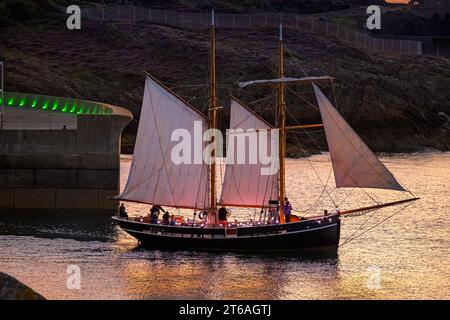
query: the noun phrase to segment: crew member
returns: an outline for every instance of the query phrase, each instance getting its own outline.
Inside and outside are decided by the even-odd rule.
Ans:
[[[284,210],[285,220],[286,222],[290,222],[290,216],[292,211],[292,207],[286,196],[285,201]]]
[[[158,205],[153,205],[151,209],[150,208],[149,217],[150,223],[155,224],[159,223],[158,222],[158,219],[160,211],[162,208]]]
[[[165,225],[169,225],[170,223],[170,215],[168,211],[166,211],[162,217],[163,221],[161,222]]]
[[[228,214],[228,210],[223,206],[218,210],[219,220],[227,220]]]
[[[126,208],[124,204],[125,203],[121,203],[120,207],[119,208],[119,217],[127,218],[128,220],[128,214],[127,216]]]

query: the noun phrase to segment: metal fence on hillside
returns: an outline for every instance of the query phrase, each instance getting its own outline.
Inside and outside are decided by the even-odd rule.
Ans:
[[[422,55],[422,45],[420,41],[394,39],[384,39],[370,36],[343,26],[336,22],[331,22],[297,14],[289,13],[266,13],[244,14],[230,14],[218,13],[216,17],[216,27],[221,28],[241,29],[264,28],[277,28],[282,21],[284,27],[338,39],[355,48],[365,49],[374,52],[394,53],[412,55]],[[82,15],[88,19],[98,21],[114,21],[128,23],[142,21],[158,24],[183,28],[200,29],[209,28],[211,20],[210,15],[205,13],[192,13],[163,10],[131,6],[116,6],[114,7],[91,7],[82,9]]]

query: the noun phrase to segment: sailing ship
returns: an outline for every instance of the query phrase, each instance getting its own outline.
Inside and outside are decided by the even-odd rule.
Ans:
[[[177,142],[170,139],[173,131],[181,129],[193,136],[218,127],[218,115],[219,109],[216,86],[216,51],[214,13],[212,13],[211,33],[210,96],[209,117],[204,115],[150,74],[146,73],[144,94],[134,154],[127,182],[123,191],[116,199],[192,211],[194,217],[186,221],[180,219],[170,225],[144,217],[112,217],[123,230],[137,239],[143,245],[156,248],[169,248],[199,250],[302,251],[316,251],[337,252],[340,240],[341,216],[348,214],[362,213],[414,201],[416,197],[398,201],[378,204],[373,206],[341,211],[337,208],[329,212],[325,210],[313,217],[303,218],[291,214],[287,222],[285,216],[286,186],[285,182],[286,132],[290,130],[324,127],[337,188],[376,188],[406,191],[403,187],[344,119],[317,85],[320,81],[331,81],[331,77],[286,78],[284,67],[284,46],[281,24],[279,34],[279,63],[278,78],[240,83],[241,88],[253,85],[266,85],[275,86],[277,90],[277,124],[271,125],[236,98],[231,98],[230,129],[251,129],[277,133],[277,172],[270,175],[260,175],[263,164],[259,162],[242,164],[232,161],[226,164],[219,202],[217,195],[217,178],[215,138],[211,138],[212,148],[209,155],[210,161],[177,164],[170,159]],[[286,126],[285,86],[297,83],[312,84],[323,123],[315,125]],[[218,220],[219,206],[242,208],[260,208],[262,213],[259,219],[229,222]],[[200,148],[191,150],[191,159],[202,155],[206,142]]]

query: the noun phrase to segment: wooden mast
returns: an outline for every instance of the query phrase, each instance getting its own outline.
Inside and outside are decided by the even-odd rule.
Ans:
[[[0,61],[0,73],[1,71],[0,89],[1,93],[0,97],[1,101],[0,118],[0,128],[1,130],[4,129],[5,114],[4,113],[4,97],[5,99],[4,90],[4,66],[3,61]]]
[[[212,20],[211,23],[211,36],[210,79],[210,107],[209,111],[210,129],[215,130],[217,127],[217,104],[216,81],[216,55],[215,32],[215,17],[214,10],[212,10],[211,15]],[[210,176],[210,209],[214,214],[216,224],[217,220],[217,206],[216,183],[216,146],[217,148],[215,136],[212,141],[213,145],[213,149],[211,153]]]
[[[283,81],[281,81],[278,86],[277,106],[278,112],[279,141],[279,200],[279,214],[280,224],[285,222],[284,210],[285,188],[285,147],[286,141],[285,118],[286,118],[285,111],[285,96],[284,98],[285,85]],[[282,24],[280,24],[279,31],[279,78],[282,79],[284,78],[284,54],[283,33]]]

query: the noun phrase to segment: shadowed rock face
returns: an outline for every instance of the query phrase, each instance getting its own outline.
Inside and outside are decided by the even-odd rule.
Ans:
[[[45,298],[27,286],[11,276],[0,272],[0,300],[45,300]]]

